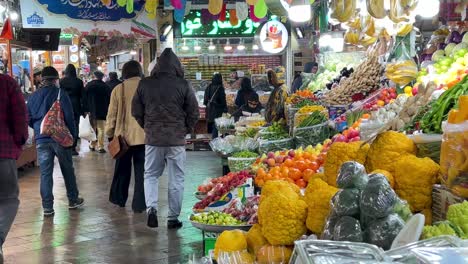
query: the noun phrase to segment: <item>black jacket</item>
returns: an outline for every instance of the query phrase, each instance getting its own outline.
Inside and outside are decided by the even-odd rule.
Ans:
[[[181,63],[171,49],[167,48],[163,52],[160,57],[150,76],[141,80],[132,101],[132,114],[139,124],[145,131],[145,144],[160,147],[185,146],[185,136],[192,131],[198,121],[199,115],[198,103],[194,92],[185,79]]]
[[[84,113],[83,108],[83,101],[85,94],[84,86],[82,80],[75,77],[66,77],[60,80],[60,87],[66,91],[67,92],[70,99],[73,107],[74,117],[77,118]]]
[[[238,91],[235,101],[236,106],[240,108],[241,107],[247,103],[247,101],[251,94],[256,93],[253,89],[242,89]]]
[[[105,83],[110,87],[111,91],[118,85],[122,83],[120,80],[116,79],[112,80],[110,80]]]
[[[86,93],[86,98],[84,106],[85,112],[89,112],[91,117],[98,120],[106,120],[108,109],[110,102],[111,89],[101,80],[93,80],[87,84],[86,89],[85,87]]]
[[[252,108],[247,104],[246,104],[242,106],[236,111],[231,115],[234,116],[236,122],[243,116],[243,112],[247,112],[252,114],[261,113],[261,111],[263,108],[263,106],[259,103],[256,108]]]
[[[204,100],[204,105],[207,106],[207,120],[210,122],[214,122],[216,118],[221,117],[223,113],[227,113],[228,111],[226,100],[225,88],[221,85],[215,85],[211,84],[205,89]]]

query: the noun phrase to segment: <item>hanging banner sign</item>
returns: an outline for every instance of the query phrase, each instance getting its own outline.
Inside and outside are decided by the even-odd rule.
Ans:
[[[205,37],[205,38],[228,37],[253,37],[257,31],[257,30],[261,23],[255,23],[250,18],[243,21],[239,21],[237,25],[233,26],[229,21],[229,11],[226,11],[226,18],[225,22],[217,20],[203,25],[200,10],[192,10],[189,14],[185,16],[182,23],[175,23],[174,32],[175,36],[179,38],[191,38],[189,37],[200,38]]]
[[[260,35],[260,42],[263,50],[268,53],[277,54],[283,51],[287,47],[289,39],[289,34],[287,29],[285,25],[279,21],[271,20],[272,21],[265,22],[262,26],[259,33]]]
[[[122,19],[130,19],[135,17],[137,12],[141,10],[144,4],[143,1],[134,1],[134,12],[128,14],[125,7],[121,7],[117,4],[117,0],[112,0],[110,5],[106,6],[99,0],[36,0],[41,4],[50,12],[56,14],[64,14],[71,18],[96,21],[118,21]]]

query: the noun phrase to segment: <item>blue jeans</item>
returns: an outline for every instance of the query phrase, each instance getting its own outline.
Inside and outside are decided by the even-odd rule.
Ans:
[[[144,188],[146,204],[148,209],[152,208],[157,209],[158,207],[159,185],[159,177],[161,177],[165,168],[167,162],[169,180],[168,187],[168,201],[169,205],[168,220],[176,220],[180,214],[182,206],[184,187],[185,167],[186,155],[185,146],[167,147],[159,147],[146,145],[145,152],[145,163],[144,184]]]
[[[76,178],[73,165],[72,154],[72,149],[67,149],[54,142],[55,143],[44,143],[37,145],[37,154],[41,175],[40,190],[43,208],[48,209],[52,209],[54,200],[53,191],[53,178],[54,160],[57,156],[64,180],[69,202],[75,202],[78,198],[79,193],[76,182]]]

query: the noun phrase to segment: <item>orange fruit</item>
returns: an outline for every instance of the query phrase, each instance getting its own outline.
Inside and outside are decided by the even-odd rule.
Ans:
[[[287,176],[289,175],[289,168],[285,166],[282,166],[281,169],[281,174]]]
[[[309,180],[315,173],[316,172],[310,169],[306,169],[303,173],[303,179],[307,182],[309,182]]]
[[[305,152],[303,155],[304,159],[309,160],[311,158],[312,154],[308,152]]]
[[[297,161],[295,165],[295,168],[299,169],[301,172],[305,170],[306,168],[307,170],[307,166],[305,162],[303,161]]]
[[[301,178],[302,176],[302,172],[298,169],[294,168],[290,168],[289,174],[289,178],[294,179],[292,180],[297,180]]]
[[[262,180],[258,180],[257,182],[256,180],[256,184],[260,187],[261,187],[266,183]]]
[[[307,182],[303,179],[299,179],[295,181],[296,185],[297,185],[301,188],[305,188],[307,186]]]
[[[284,166],[288,167],[292,167],[294,165],[294,161],[291,159],[286,159],[283,163]]]
[[[269,181],[273,179],[273,175],[269,173],[264,177],[264,181],[266,181],[264,182]]]
[[[316,162],[312,162],[310,168],[312,170],[315,172],[319,169],[320,165]]]
[[[264,177],[266,175],[266,171],[262,168],[259,168],[257,171],[257,177]]]

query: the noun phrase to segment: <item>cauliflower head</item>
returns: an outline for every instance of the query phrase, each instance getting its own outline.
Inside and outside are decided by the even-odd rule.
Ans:
[[[408,202],[413,212],[419,212],[427,208],[431,208],[432,202],[432,187],[436,181],[440,171],[439,165],[429,158],[419,158],[413,155],[407,155],[399,158],[395,163],[395,170],[394,174],[395,184],[395,190],[400,197]]]
[[[259,249],[263,246],[268,244],[268,242],[262,233],[262,227],[258,224],[254,224],[247,233],[246,236],[247,243],[248,247],[248,250],[250,253],[255,255]]]
[[[217,239],[215,245],[214,253],[216,258],[217,258],[220,253],[224,252],[228,253],[230,252],[245,251],[247,248],[247,242],[243,231],[239,230],[233,230],[229,231],[225,231],[220,234],[220,235]]]
[[[416,146],[413,141],[403,134],[393,131],[390,131],[379,134],[375,140],[371,145],[367,157],[366,163],[366,167],[367,171],[373,171],[379,169],[385,170],[389,172],[393,175],[396,167],[394,163],[396,159],[397,160],[402,156],[406,155],[411,154],[415,155],[417,150]]]
[[[464,233],[461,238],[466,239],[468,239],[468,201],[464,201],[463,203],[454,204],[449,206],[447,213],[447,220],[448,220],[460,228],[463,232]]]
[[[453,224],[448,221],[442,221],[444,222],[439,222],[431,226],[424,226],[422,234],[422,239],[428,239],[434,237],[445,235],[449,235],[458,236],[458,235],[454,228]]]
[[[262,188],[261,196],[260,198],[260,202],[261,202],[268,197],[272,195],[274,195],[278,193],[283,193],[287,196],[295,197],[299,198],[300,194],[301,196],[300,190],[298,186],[287,181],[281,180],[274,180],[270,181],[267,181],[263,187]]]
[[[366,161],[367,154],[369,150],[370,146],[366,144],[362,146],[362,142],[356,142],[349,143],[341,142],[336,142],[332,144],[330,148],[327,152],[327,154],[324,166],[324,170],[325,176],[329,185],[336,186],[336,179],[340,168],[343,163],[349,161],[355,161],[362,164]]]
[[[307,205],[304,200],[300,199],[298,195],[289,195],[286,193],[276,193],[268,196],[259,204],[258,215],[259,223],[261,226],[263,235],[271,245],[293,245],[295,240],[296,240],[306,233],[307,229],[305,224],[307,215]]]
[[[304,199],[309,209],[308,212],[306,223],[307,228],[311,231],[316,234],[322,234],[326,219],[330,213],[331,209],[330,201],[335,194],[340,190],[333,186],[328,185],[326,181],[316,178],[311,180],[310,180],[305,192],[305,197]]]
[[[393,175],[389,172],[385,170],[377,169],[370,173],[371,174],[381,174],[385,176],[389,182],[391,187],[394,188],[395,184],[395,181]]]

